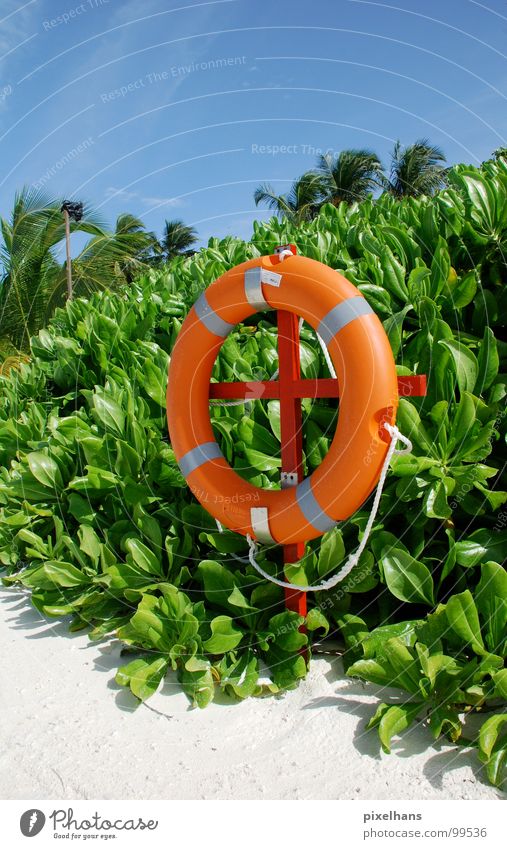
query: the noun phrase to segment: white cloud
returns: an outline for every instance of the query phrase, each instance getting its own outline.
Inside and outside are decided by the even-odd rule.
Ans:
[[[124,200],[130,200],[139,196],[136,192],[130,192],[123,189],[118,188],[114,187],[108,187],[105,192],[105,195],[108,200],[116,197],[121,198]]]
[[[148,207],[156,207],[160,206],[177,207],[184,205],[182,199],[177,197],[144,196],[137,192],[111,186],[105,190],[106,201],[116,198],[126,202],[136,199]]]
[[[156,197],[142,197],[141,201],[148,206],[159,206],[178,207],[183,205],[182,199],[177,197],[166,198]]]

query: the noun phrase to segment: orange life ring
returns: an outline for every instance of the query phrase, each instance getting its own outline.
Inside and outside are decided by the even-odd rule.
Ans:
[[[187,315],[175,344],[170,361],[167,404],[170,439],[178,464],[193,493],[207,511],[230,529],[258,540],[287,544],[306,541],[319,536],[358,509],[377,484],[391,438],[382,424],[395,422],[398,399],[397,376],[392,352],[382,324],[360,292],[338,272],[314,260],[296,254],[282,259],[277,255],[254,258],[226,272],[205,290]],[[294,487],[278,490],[266,490],[253,486],[234,471],[223,456],[212,429],[209,413],[209,387],[212,369],[220,347],[235,325],[263,309],[287,310],[304,318],[324,340],[336,371],[341,393],[337,429],[326,457],[312,475]]]

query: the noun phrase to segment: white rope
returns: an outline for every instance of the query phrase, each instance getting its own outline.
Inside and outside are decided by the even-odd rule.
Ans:
[[[249,562],[262,577],[279,586],[304,592],[313,591],[320,591],[329,589],[345,579],[358,562],[367,544],[378,510],[384,485],[387,475],[389,465],[393,455],[409,453],[413,450],[411,441],[400,432],[396,425],[391,426],[387,422],[384,426],[391,436],[391,442],[383,465],[370,515],[361,541],[355,553],[351,554],[344,565],[335,576],[317,585],[302,586],[278,580],[261,568],[255,559],[258,549],[257,543],[247,534],[247,539],[249,543]],[[396,445],[399,440],[406,446],[397,450]]]
[[[244,563],[244,564],[249,563],[249,557],[242,557],[238,555],[233,552],[229,552],[232,557],[239,562]],[[224,529],[222,525],[218,519],[215,520],[218,530],[220,534],[224,533]]]
[[[317,332],[317,338],[321,347],[323,354],[331,376],[334,380],[337,378],[336,372],[333,364],[327,347],[320,335]]]

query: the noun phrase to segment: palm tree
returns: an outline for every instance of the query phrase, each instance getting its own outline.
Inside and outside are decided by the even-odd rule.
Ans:
[[[20,351],[28,348],[30,337],[44,326],[55,306],[64,302],[66,290],[66,267],[58,262],[58,250],[65,237],[65,224],[61,211],[61,201],[49,198],[40,191],[32,188],[25,188],[16,196],[11,220],[0,218],[1,241],[0,246],[0,261],[2,268],[0,283],[0,339],[7,339]],[[156,241],[154,234],[146,232],[141,221],[130,215],[123,215],[118,218],[114,232],[109,232],[98,217],[85,208],[83,219],[78,222],[71,222],[71,230],[88,233],[92,237],[73,261],[73,288],[77,295],[84,294],[93,289],[116,286],[131,279],[133,275],[147,265],[145,255]]]
[[[494,150],[492,155],[495,161],[503,160],[507,161],[507,148],[505,147],[500,147]]]
[[[192,226],[186,225],[180,220],[165,220],[163,235],[158,247],[158,252],[164,262],[168,262],[175,257],[181,255],[190,255],[195,252],[191,248],[198,240],[197,232]]]
[[[78,294],[83,294],[98,288],[114,288],[126,282],[130,282],[150,264],[149,259],[150,253],[157,242],[155,234],[147,231],[142,221],[129,213],[124,213],[117,217],[114,231],[109,231],[102,226],[88,226],[87,231],[92,237],[73,261],[73,269],[74,287]]]
[[[0,337],[9,339],[17,349],[26,348],[30,337],[44,322],[48,295],[62,270],[55,256],[55,249],[65,236],[65,225],[60,210],[60,203],[34,188],[25,188],[15,196],[14,208],[10,220],[0,219],[2,242],[0,246],[0,259],[2,267],[2,275],[0,291]]]
[[[272,187],[268,184],[263,184],[254,191],[254,200],[257,207],[261,203],[282,217],[286,217],[293,223],[297,224],[315,217],[325,196],[325,190],[322,176],[316,172],[308,171],[294,181],[287,194],[277,195]]]
[[[363,200],[382,183],[382,165],[377,155],[372,151],[365,149],[349,149],[341,152],[336,156],[330,153],[319,156],[317,168],[318,173],[322,176],[325,193],[324,202],[329,202],[336,206],[343,201],[349,204],[354,202]]]
[[[398,199],[408,196],[432,195],[444,186],[448,169],[441,164],[446,162],[446,157],[440,148],[429,144],[428,139],[421,139],[410,145],[403,148],[398,140],[391,155],[391,163],[389,179],[384,177],[382,182],[386,191]]]

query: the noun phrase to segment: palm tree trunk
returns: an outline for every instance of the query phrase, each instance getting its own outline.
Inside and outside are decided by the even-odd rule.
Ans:
[[[66,262],[67,284],[67,299],[71,300],[73,296],[72,271],[70,247],[70,217],[68,211],[64,208],[65,229],[66,239]]]

